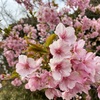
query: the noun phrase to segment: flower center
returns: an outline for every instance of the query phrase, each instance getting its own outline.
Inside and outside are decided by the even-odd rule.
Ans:
[[[66,32],[64,32],[61,36],[61,37],[64,41],[66,38]]]
[[[29,69],[30,65],[29,67],[29,64],[25,64],[25,69]]]
[[[59,55],[63,52],[62,51],[61,49],[57,49],[55,50],[56,54],[60,54]]]
[[[61,63],[57,65],[56,68],[58,70],[60,70],[62,66]]]

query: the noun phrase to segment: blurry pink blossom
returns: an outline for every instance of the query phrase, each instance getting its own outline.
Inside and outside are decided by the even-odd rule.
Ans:
[[[56,97],[61,97],[61,92],[59,90],[52,88],[50,88],[46,90],[45,93],[46,97],[50,100]]]
[[[16,78],[10,83],[15,86],[20,86],[22,83],[20,79]]]

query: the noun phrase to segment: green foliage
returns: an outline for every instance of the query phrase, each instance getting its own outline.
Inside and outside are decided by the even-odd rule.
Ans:
[[[43,46],[39,44],[30,44],[29,48],[28,46],[28,51],[32,51],[40,53],[46,53],[47,52],[45,48],[43,48]]]
[[[91,19],[95,18],[96,19],[100,18],[100,13],[96,13],[95,11],[95,13],[89,10],[85,10],[87,11],[85,13],[87,17]]]
[[[90,3],[94,5],[94,6],[98,6],[96,5],[100,4],[100,0],[90,0]]]
[[[8,28],[6,28],[3,30],[5,33],[3,37],[3,38],[7,38],[5,37],[9,36],[9,34],[11,30],[12,26],[9,25]]]
[[[45,96],[45,95],[44,91],[40,91],[32,92],[30,90],[26,90],[24,86],[16,87],[13,86],[9,83],[11,82],[7,82],[5,86],[4,87],[0,89],[0,100],[48,100]]]
[[[49,47],[50,43],[51,45],[52,43],[56,37],[56,34],[51,34],[46,40],[45,44],[44,45],[45,47]]]
[[[93,86],[91,86],[91,88],[89,92],[90,96],[91,96],[91,100],[100,100],[98,97],[98,94],[96,88]]]

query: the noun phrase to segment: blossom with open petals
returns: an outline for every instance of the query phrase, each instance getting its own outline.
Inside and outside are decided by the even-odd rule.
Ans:
[[[70,26],[66,28],[62,23],[59,23],[56,28],[55,32],[58,36],[59,38],[70,44],[74,44],[76,40],[75,32],[74,28]]]
[[[69,45],[60,39],[56,41],[55,41],[49,46],[50,48],[50,52],[53,56],[53,57],[57,59],[70,57],[71,55],[71,51],[70,53],[71,47]]]
[[[69,60],[67,59],[61,59],[59,60],[55,59],[51,59],[50,62],[50,64],[49,64],[51,68],[53,77],[55,80],[60,80],[64,77],[69,76],[71,72],[71,64]]]
[[[52,88],[50,88],[46,90],[45,93],[46,97],[50,100],[54,98],[55,97],[61,97],[61,92],[59,90]]]
[[[20,74],[18,75],[22,75],[20,76],[24,77],[32,73],[33,72],[34,72],[40,67],[42,60],[41,58],[35,61],[35,60],[31,58],[26,58],[28,57],[24,55],[20,55],[19,58],[19,60],[17,64],[16,65],[16,72]]]

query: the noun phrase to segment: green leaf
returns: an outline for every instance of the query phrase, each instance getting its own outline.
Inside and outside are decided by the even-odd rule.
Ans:
[[[43,45],[37,44],[32,44],[28,47],[28,51],[31,51],[43,53],[47,53],[47,52],[46,48],[43,48]]]
[[[48,36],[48,38],[47,38],[45,43],[44,44],[45,47],[49,47],[49,45],[53,43],[54,39],[56,39],[56,36],[58,35],[54,34],[50,34],[52,35]]]
[[[10,79],[17,78],[19,77],[19,74],[15,71],[13,71],[11,77],[10,75]]]

